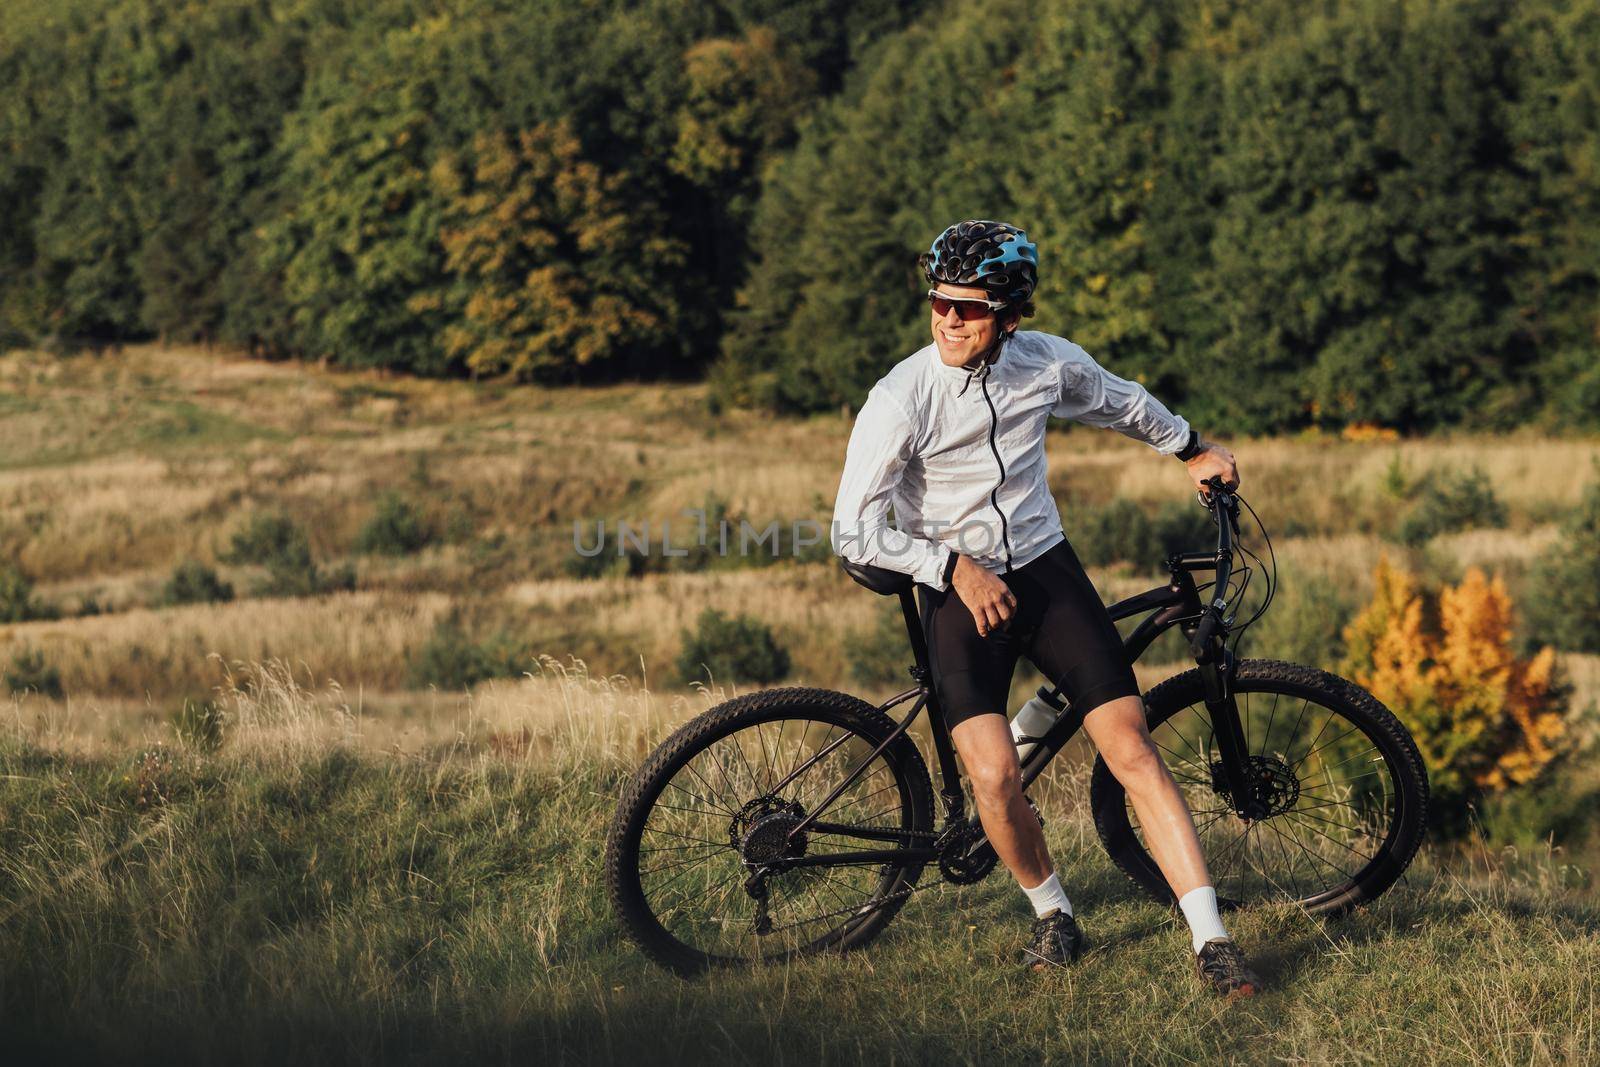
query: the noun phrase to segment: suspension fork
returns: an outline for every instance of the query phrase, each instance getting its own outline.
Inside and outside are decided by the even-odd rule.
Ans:
[[[1199,665],[1205,704],[1219,753],[1223,774],[1235,814],[1242,818],[1253,818],[1254,802],[1250,772],[1248,746],[1232,685],[1235,663],[1232,653],[1224,646]]]

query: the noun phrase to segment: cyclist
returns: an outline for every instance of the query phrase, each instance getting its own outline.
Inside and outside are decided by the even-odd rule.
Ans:
[[[849,560],[911,574],[916,581],[936,693],[969,776],[985,834],[1032,904],[1037,919],[1023,960],[1035,970],[1066,964],[1081,954],[1084,940],[1036,819],[1023,796],[1015,742],[1005,714],[1009,685],[1018,655],[1024,655],[1085,714],[1083,726],[1126,791],[1191,932],[1198,974],[1216,991],[1228,997],[1253,995],[1263,985],[1224,928],[1191,813],[1148,734],[1140,692],[1113,622],[1066,540],[1046,476],[1045,427],[1050,415],[1117,430],[1183,461],[1196,487],[1217,474],[1232,488],[1239,482],[1232,452],[1207,442],[1139,385],[1109,373],[1074,343],[1053,335],[1016,329],[1034,311],[1037,249],[1017,227],[990,220],[968,220],[944,229],[919,261],[930,287],[932,343],[898,363],[872,389],[854,424],[835,507],[832,547]]]

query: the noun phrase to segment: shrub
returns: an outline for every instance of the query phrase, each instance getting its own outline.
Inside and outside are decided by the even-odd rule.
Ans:
[[[18,568],[12,565],[0,566],[0,623],[13,623],[55,618],[57,614],[53,607],[33,598],[34,582]]]
[[[1156,571],[1167,556],[1180,552],[1204,550],[1215,545],[1215,536],[1208,512],[1191,503],[1175,501],[1165,502],[1152,516],[1132,501],[1119,498],[1099,508],[1082,506],[1063,508],[1066,528],[1073,549],[1086,566],[1103,566],[1127,561],[1142,571]]]
[[[1557,756],[1566,731],[1564,714],[1567,691],[1556,679],[1553,649],[1545,648],[1527,660],[1514,656],[1511,645],[1513,610],[1503,582],[1472,567],[1457,587],[1444,586],[1435,597],[1419,590],[1416,578],[1382,560],[1377,570],[1374,599],[1346,629],[1347,657],[1342,669],[1392,709],[1410,729],[1421,751],[1434,791],[1446,796],[1498,792],[1537,780]]]
[[[1185,552],[1214,550],[1216,542],[1215,526],[1209,512],[1191,500],[1181,501],[1176,500],[1164,502],[1158,509],[1152,523],[1155,551],[1148,566],[1152,569],[1159,568],[1166,557]]]
[[[1410,481],[1406,474],[1404,464],[1400,454],[1397,450],[1386,467],[1382,482],[1382,490],[1389,495],[1398,498],[1404,498],[1409,495],[1411,487]]]
[[[677,660],[678,671],[685,681],[693,681],[708,673],[713,678],[744,681],[756,684],[768,684],[785,676],[790,668],[790,656],[764,624],[742,615],[729,618],[718,610],[709,608],[702,612],[694,631],[684,631],[682,650]]]
[[[1528,631],[1532,640],[1550,644],[1567,651],[1600,653],[1600,479],[1587,489],[1577,512],[1565,524],[1562,539],[1536,561],[1529,580],[1527,598]]]
[[[433,532],[419,510],[396,493],[384,493],[379,499],[374,513],[363,526],[356,537],[355,550],[362,553],[397,556],[415,552],[433,540]]]
[[[309,560],[300,568],[281,561],[269,567],[266,579],[253,587],[256,595],[274,597],[307,597],[354,589],[356,577],[354,568],[347,564],[325,571]]]
[[[4,681],[9,691],[15,695],[31,691],[48,698],[61,699],[64,694],[60,671],[48,662],[41,651],[23,647],[14,654],[9,666],[4,673]]]
[[[580,579],[595,579],[615,574],[627,572],[628,564],[620,560],[614,552],[605,550],[593,555],[585,555],[571,550],[569,545],[569,551],[563,558],[563,570],[570,577]]]
[[[1408,546],[1418,546],[1440,534],[1476,527],[1503,527],[1506,523],[1505,509],[1494,493],[1492,485],[1484,472],[1476,468],[1465,472],[1431,472],[1421,477],[1411,488],[1413,500],[1401,519],[1394,536]]]
[[[479,643],[469,635],[458,615],[452,614],[438,623],[427,641],[419,648],[410,665],[410,676],[413,686],[457,690],[468,689],[485,680],[497,677],[513,677],[521,673],[524,656],[518,654],[510,637],[502,632],[490,641]]]
[[[234,534],[229,551],[221,557],[224,562],[263,565],[267,570],[267,578],[254,588],[258,596],[311,596],[355,588],[355,573],[353,567],[346,565],[324,573],[313,560],[309,540],[303,529],[286,516],[278,513],[262,513],[253,517],[245,527]]]
[[[1594,823],[1595,806],[1600,800],[1600,760],[1592,753],[1586,758],[1563,760],[1558,771],[1542,778],[1527,788],[1484,797],[1478,806],[1478,814],[1486,835],[1492,842],[1513,844],[1523,847],[1542,847],[1553,839],[1569,846],[1600,834]]]
[[[257,564],[271,568],[279,565],[302,569],[311,563],[311,551],[309,541],[303,529],[287,516],[280,513],[266,512],[254,515],[245,527],[233,534],[229,551],[221,556],[223,562],[242,564]]]
[[[1342,637],[1345,626],[1350,622],[1358,606],[1354,598],[1343,587],[1323,576],[1280,571],[1280,587],[1272,605],[1262,619],[1249,629],[1245,639],[1249,655],[1277,659],[1332,669],[1340,663],[1344,651]]]
[[[878,614],[874,625],[853,631],[847,636],[845,656],[852,679],[865,684],[887,684],[905,680],[912,658],[903,616],[897,605],[886,605]]]
[[[1118,499],[1098,508],[1083,506],[1064,508],[1066,530],[1073,549],[1086,566],[1102,566],[1121,561],[1148,561],[1156,550],[1150,522],[1144,511],[1131,501]]]
[[[196,560],[188,560],[178,566],[164,584],[159,601],[164,605],[221,602],[233,599],[235,591],[230,584],[221,580],[215,570]]]

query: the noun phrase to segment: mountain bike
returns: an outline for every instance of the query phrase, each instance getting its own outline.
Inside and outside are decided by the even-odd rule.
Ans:
[[[679,728],[648,757],[620,796],[606,846],[607,891],[626,933],[655,961],[684,974],[721,964],[786,958],[865,945],[886,927],[932,864],[944,882],[971,885],[993,872],[997,859],[969,805],[932,679],[909,575],[845,562],[850,577],[878,594],[898,597],[913,657],[912,687],[875,706],[845,693],[812,688],[776,688],[727,700]],[[1277,584],[1270,538],[1246,501],[1274,565],[1270,568],[1239,539],[1240,497],[1215,480],[1199,495],[1217,529],[1215,551],[1176,554],[1164,560],[1169,582],[1109,606],[1114,621],[1145,615],[1124,639],[1131,662],[1174,626],[1186,637],[1195,666],[1157,685],[1144,697],[1150,734],[1187,800],[1223,907],[1286,903],[1316,914],[1333,914],[1378,897],[1402,875],[1422,842],[1429,788],[1417,746],[1401,722],[1369,692],[1324,670],[1272,660],[1237,658],[1238,638],[1270,606]],[[1090,799],[1096,831],[1112,862],[1151,897],[1174,904],[1121,785],[1098,757],[1092,768]],[[1087,710],[1070,707],[1055,689],[1039,690],[1061,713],[1042,736],[1018,738],[1025,791],[1076,734]],[[908,730],[924,708],[940,777],[940,822],[926,762]],[[1239,621],[1252,572],[1265,573],[1265,595],[1253,613]],[[889,712],[910,704],[898,722]]]

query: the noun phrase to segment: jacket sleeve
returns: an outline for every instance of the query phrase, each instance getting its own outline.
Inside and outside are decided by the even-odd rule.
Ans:
[[[836,499],[831,535],[834,552],[852,562],[881,567],[910,575],[917,581],[938,590],[945,588],[944,574],[952,553],[948,547],[907,531],[893,529],[887,524],[891,498],[906,464],[912,457],[913,429],[909,418],[893,400],[874,388],[857,417],[847,448],[845,465]]]
[[[1055,416],[1115,430],[1150,445],[1163,454],[1172,454],[1182,450],[1188,439],[1190,428],[1186,420],[1170,411],[1141,385],[1109,372],[1073,343],[1058,339],[1062,348],[1059,397],[1051,413]]]

